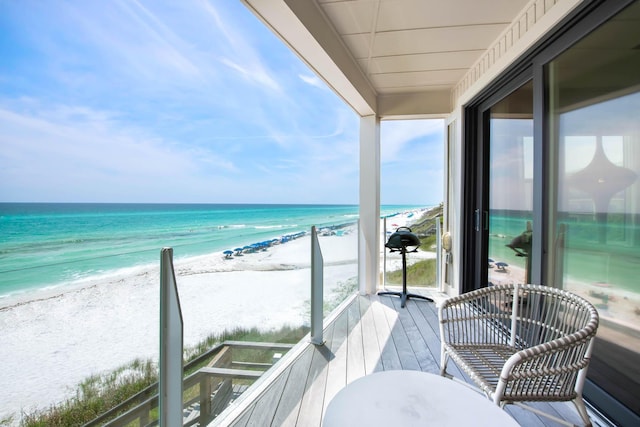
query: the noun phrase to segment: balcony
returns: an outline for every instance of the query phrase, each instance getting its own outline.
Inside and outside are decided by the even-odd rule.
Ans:
[[[359,377],[376,372],[390,370],[417,370],[435,374],[439,374],[440,345],[436,304],[420,300],[409,300],[405,309],[401,309],[399,297],[368,295],[354,295],[332,313],[325,323],[324,335],[325,345],[315,346],[304,340],[291,350],[258,381],[212,422],[211,426],[240,426],[253,425],[296,426],[321,425],[323,415],[331,399],[344,387]],[[574,424],[580,424],[580,419],[571,403],[537,403],[535,407]],[[554,426],[559,424],[517,407],[507,407],[506,411],[522,426]],[[456,377],[463,378],[460,372],[453,371]]]

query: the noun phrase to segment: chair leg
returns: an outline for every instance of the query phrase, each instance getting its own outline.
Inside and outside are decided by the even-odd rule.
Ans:
[[[576,407],[577,410],[584,423],[585,427],[592,427],[592,424],[582,397],[580,395],[574,399],[573,402]]]
[[[447,376],[446,369],[446,368],[448,361],[448,356],[447,352],[443,349],[441,351],[440,376]]]

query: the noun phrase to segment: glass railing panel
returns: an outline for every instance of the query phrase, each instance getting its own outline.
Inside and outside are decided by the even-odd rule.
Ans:
[[[4,384],[0,392],[0,419],[28,425],[81,425],[119,402],[120,390],[129,389],[133,393],[156,381],[158,349],[158,308],[159,304],[158,267],[159,250],[150,251],[156,264],[141,264],[118,268],[113,266],[127,259],[126,255],[101,252],[90,248],[64,251],[66,245],[82,246],[85,239],[80,235],[75,239],[53,239],[41,245],[35,236],[27,249],[15,240],[1,243],[5,269],[0,274],[0,353],[3,362],[0,372]],[[12,227],[4,221],[1,233]],[[21,226],[30,221],[23,217]]]
[[[402,287],[403,281],[403,268],[402,251],[393,250],[385,246],[396,231],[408,231],[417,236],[420,242],[419,246],[409,246],[405,255],[406,269],[406,282],[408,288],[414,287],[436,289],[437,285],[437,271],[438,265],[436,261],[437,255],[437,221],[441,221],[442,215],[442,205],[436,207],[426,208],[414,208],[384,215],[381,221],[381,272],[383,289],[398,289]]]
[[[324,316],[326,317],[344,301],[358,290],[358,223],[352,221],[333,227],[318,228],[318,240],[322,254],[324,266],[323,272],[324,292]]]

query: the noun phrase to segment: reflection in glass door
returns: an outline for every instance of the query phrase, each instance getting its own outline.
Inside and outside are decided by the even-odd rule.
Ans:
[[[531,275],[530,255],[533,225],[532,220],[533,198],[532,186],[533,178],[533,110],[532,83],[530,81],[490,108],[489,115],[489,216],[488,221],[489,233],[488,240],[487,281],[488,285],[515,283],[530,283]]]
[[[547,237],[549,258],[547,275],[554,285],[584,296],[598,308],[601,320],[588,376],[592,383],[636,414],[640,413],[640,284],[640,119],[640,51],[636,46],[640,36],[640,2],[635,4],[560,55],[547,66],[548,81],[550,164],[548,178],[550,183]]]

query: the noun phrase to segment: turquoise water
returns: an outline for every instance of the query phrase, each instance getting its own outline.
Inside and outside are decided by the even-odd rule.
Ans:
[[[558,268],[562,268],[562,275],[565,280],[573,280],[587,284],[604,283],[633,292],[640,292],[640,285],[637,278],[640,273],[640,218],[636,215],[612,214],[602,217],[591,214],[577,214],[562,214],[557,223],[565,227],[563,242],[558,236],[554,236],[557,252],[550,255],[556,257]],[[495,211],[490,214],[489,257],[496,261],[505,261],[510,265],[525,268],[526,258],[516,256],[515,252],[504,245],[526,230],[527,222],[532,220],[530,213],[513,211]]]
[[[0,296],[55,285],[106,273],[114,270],[158,262],[161,247],[173,247],[175,259],[206,254],[243,246],[293,233],[310,230],[312,225],[322,227],[353,223],[358,220],[358,205],[244,205],[222,204],[71,204],[49,203],[0,203]],[[382,206],[383,216],[416,208],[410,206]]]

